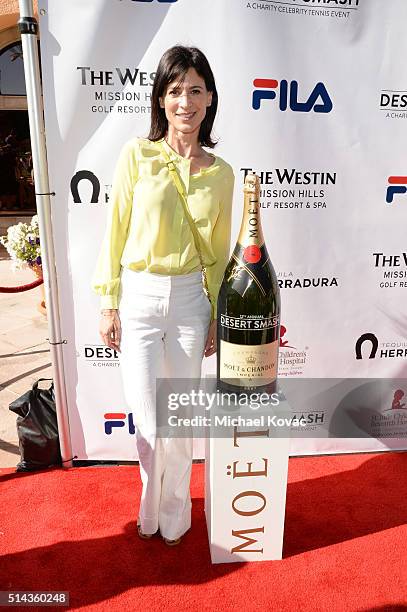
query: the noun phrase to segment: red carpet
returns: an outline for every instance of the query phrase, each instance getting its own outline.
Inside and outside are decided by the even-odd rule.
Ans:
[[[193,509],[193,527],[179,547],[169,548],[159,538],[144,542],[136,536],[136,521],[140,484],[137,466],[75,468],[30,474],[16,474],[12,469],[0,470],[0,590],[64,590],[70,592],[70,609],[122,611],[195,610],[266,610],[301,612],[392,611],[407,610],[407,453],[387,453],[297,458],[290,460],[283,561],[211,565],[207,541],[203,504],[204,465],[194,465],[192,483]]]

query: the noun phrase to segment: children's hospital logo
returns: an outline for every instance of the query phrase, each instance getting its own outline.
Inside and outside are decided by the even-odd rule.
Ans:
[[[404,389],[396,388],[392,386],[381,395],[381,406],[370,416],[370,434],[375,437],[382,438],[406,438],[407,434],[407,416],[406,393]]]
[[[284,325],[280,325],[280,340],[279,345],[280,349],[279,354],[279,376],[296,376],[304,374],[304,369],[306,364],[307,354],[309,347],[305,346],[304,348],[300,349],[293,345],[291,345],[291,341],[286,338],[287,329]]]
[[[279,343],[280,348],[290,348],[294,349],[297,348],[288,344],[289,341],[287,339],[283,340],[283,338],[285,335],[287,331],[286,327],[283,325],[281,325],[280,328],[280,345]]]
[[[401,400],[405,397],[405,392],[401,389],[397,389],[394,393],[394,394],[391,407],[386,409],[385,412],[403,409],[407,410],[406,403]]]

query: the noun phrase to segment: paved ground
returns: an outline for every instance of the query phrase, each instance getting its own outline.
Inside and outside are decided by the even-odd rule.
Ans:
[[[37,305],[41,299],[41,291],[39,287],[29,291],[17,293],[0,293],[0,467],[14,467],[20,459],[16,426],[16,420],[17,416],[8,409],[9,404],[30,388],[35,381],[42,377],[52,378],[50,359],[49,345],[46,339],[48,335],[47,318],[37,310]],[[35,279],[33,272],[29,270],[13,272],[10,261],[7,257],[3,248],[0,249],[0,286],[17,286],[31,282]]]

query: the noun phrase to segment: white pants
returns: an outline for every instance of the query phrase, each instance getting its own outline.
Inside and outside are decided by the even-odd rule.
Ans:
[[[199,378],[201,374],[201,364],[211,316],[211,308],[203,289],[201,271],[185,275],[166,276],[144,272],[137,272],[124,268],[122,272],[119,308],[122,330],[120,361],[125,399],[134,416],[142,486],[139,519],[142,531],[147,534],[156,532],[159,527],[162,537],[175,540],[191,527],[190,481],[192,462],[193,442],[191,438],[175,437],[158,438],[156,430],[156,378]]]

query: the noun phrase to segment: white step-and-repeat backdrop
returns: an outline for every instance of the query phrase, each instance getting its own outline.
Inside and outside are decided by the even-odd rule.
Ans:
[[[308,440],[293,434],[292,455],[406,448],[407,414],[407,375],[407,67],[406,0],[86,0],[39,0],[40,30],[48,160],[53,201],[53,217],[63,337],[67,339],[65,362],[73,450],[78,459],[136,460],[133,418],[124,402],[117,354],[102,345],[98,334],[99,300],[89,287],[104,231],[113,170],[122,144],[131,137],[148,135],[152,83],[159,58],[166,49],[178,43],[197,46],[205,52],[215,73],[220,101],[215,131],[220,140],[216,151],[233,165],[236,177],[232,242],[236,238],[241,218],[243,179],[249,168],[260,174],[262,185],[262,216],[267,245],[280,280],[282,299],[281,377],[304,379],[294,409],[307,417]],[[345,425],[370,435],[346,438],[337,433]],[[204,365],[205,373],[215,372],[215,357]],[[197,442],[195,456],[202,457],[203,443]]]

